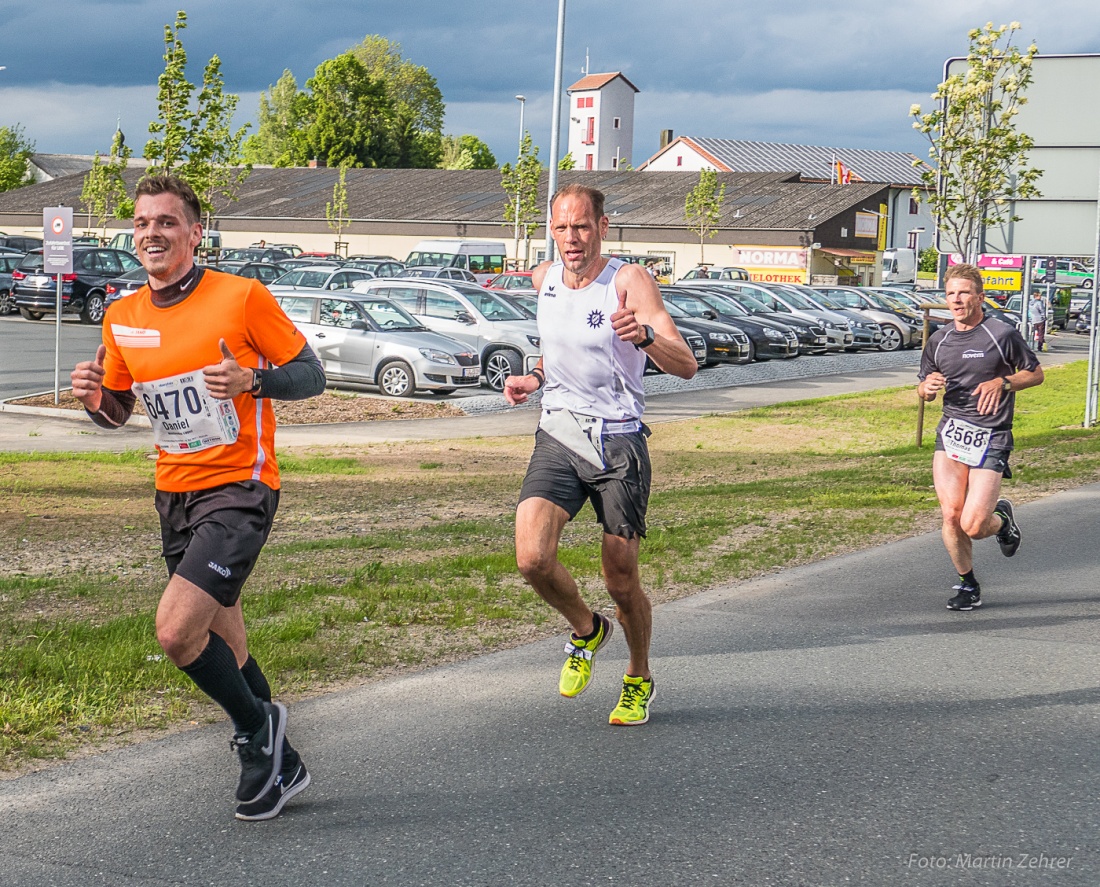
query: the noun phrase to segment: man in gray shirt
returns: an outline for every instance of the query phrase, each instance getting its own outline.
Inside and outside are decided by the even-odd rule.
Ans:
[[[947,608],[965,612],[981,606],[980,586],[973,573],[972,540],[996,536],[1003,554],[1011,558],[1019,548],[1021,537],[1009,499],[999,498],[1002,478],[1012,476],[1007,462],[1013,446],[1012,427],[1015,392],[1041,384],[1045,376],[1037,358],[1014,327],[985,315],[983,283],[979,270],[968,263],[950,267],[945,275],[946,300],[954,319],[930,337],[922,355],[917,392],[928,403],[943,391],[943,416],[937,428],[933,468],[934,482],[943,517],[942,538],[960,578]]]

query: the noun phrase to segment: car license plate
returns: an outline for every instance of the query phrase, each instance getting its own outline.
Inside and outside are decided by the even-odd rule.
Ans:
[[[476,378],[480,376],[480,367],[467,367],[463,369],[463,378]]]

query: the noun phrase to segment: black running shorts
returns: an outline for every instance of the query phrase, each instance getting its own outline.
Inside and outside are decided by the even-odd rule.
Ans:
[[[543,498],[563,508],[572,520],[587,500],[591,500],[598,521],[606,533],[628,539],[647,534],[645,521],[651,482],[651,466],[646,439],[648,429],[630,433],[604,435],[603,442],[605,469],[600,469],[575,454],[541,429],[536,432],[534,449],[520,493],[520,501],[530,498]]]
[[[279,500],[279,492],[258,481],[244,481],[193,492],[177,493],[156,491],[155,503],[160,518],[163,554],[170,576],[178,575],[204,590],[225,607],[232,607],[237,601],[244,583],[250,574],[269,535]]]

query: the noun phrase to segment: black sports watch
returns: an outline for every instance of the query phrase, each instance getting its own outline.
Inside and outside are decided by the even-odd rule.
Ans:
[[[644,331],[645,337],[641,343],[635,343],[635,349],[643,349],[652,345],[655,340],[655,333],[651,325],[646,324],[641,327]]]
[[[1007,377],[1003,378],[1003,384],[1002,389],[1004,393],[1008,393],[1012,391],[1012,387],[1011,383]]]
[[[254,368],[252,371],[253,384],[251,388],[248,392],[250,395],[255,396],[259,393],[262,383],[262,376],[259,370]]]

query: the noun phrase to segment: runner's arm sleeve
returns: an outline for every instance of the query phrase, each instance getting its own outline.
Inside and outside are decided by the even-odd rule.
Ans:
[[[99,410],[93,413],[88,410],[88,414],[94,423],[101,427],[113,429],[120,427],[126,423],[132,414],[133,408],[136,401],[136,396],[131,390],[116,390],[103,387],[101,391],[101,404]]]
[[[258,397],[282,400],[299,400],[311,397],[323,392],[326,384],[326,378],[321,362],[308,342],[291,361],[280,367],[258,370],[261,380]]]

